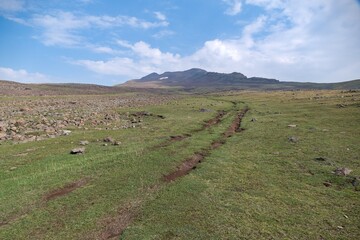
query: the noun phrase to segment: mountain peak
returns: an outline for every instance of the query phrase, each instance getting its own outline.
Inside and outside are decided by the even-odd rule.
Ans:
[[[238,72],[229,73],[229,74],[226,73],[208,72],[205,70],[198,68],[192,68],[184,71],[166,72],[160,74],[156,73],[152,73],[140,79],[131,81],[131,86],[154,85],[164,87],[180,87],[187,88],[202,87],[206,88],[237,87],[242,87],[259,85],[268,84],[275,84],[279,82],[278,80],[274,79],[261,78],[255,77],[249,78],[243,74]],[[126,83],[125,83],[124,85],[130,85]]]
[[[207,71],[199,68],[192,68],[183,72],[187,72],[200,73],[207,73]]]

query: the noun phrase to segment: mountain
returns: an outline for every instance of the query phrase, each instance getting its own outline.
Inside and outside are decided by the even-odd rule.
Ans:
[[[191,89],[195,88],[230,89],[266,89],[270,90],[283,89],[360,89],[360,80],[355,80],[347,82],[337,83],[313,83],[291,82],[280,82],[279,80],[259,77],[248,77],[241,73],[235,72],[227,74],[226,73],[208,72],[202,69],[193,68],[185,71],[165,72],[161,74],[156,73],[152,73],[139,79],[131,80],[124,83],[118,86],[124,87],[137,88],[170,88]]]

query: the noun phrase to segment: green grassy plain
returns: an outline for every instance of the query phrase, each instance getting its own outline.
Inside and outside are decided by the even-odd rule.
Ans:
[[[220,94],[188,95],[163,105],[142,107],[138,109],[118,109],[119,113],[143,111],[164,115],[165,119],[148,116],[144,118],[143,127],[117,130],[74,130],[73,135],[22,144],[3,143],[0,148],[0,239],[192,239],[358,239],[360,232],[360,186],[356,187],[351,184],[353,177],[360,176],[360,92],[322,91],[245,92],[235,91]],[[202,163],[187,175],[170,182],[163,181],[162,177],[173,171],[187,158],[205,149],[210,151]],[[213,150],[208,149],[213,141],[221,139],[238,112],[246,106],[250,108],[240,126],[245,129],[227,139],[225,144]],[[84,182],[82,186],[67,194],[47,201],[45,196],[73,182]],[[82,155],[70,155],[69,151],[82,140],[87,140],[91,143],[86,146],[86,153]],[[220,123],[203,129],[204,122],[214,117],[220,109],[227,112]],[[349,176],[336,176],[331,172],[338,167],[346,167],[353,170]],[[102,139],[109,136],[123,143],[119,146],[103,146]],[[180,141],[169,141],[171,135],[192,135]],[[291,135],[298,139],[297,143],[289,142]],[[317,157],[323,157],[326,161],[316,161]],[[293,129],[290,124],[298,125]],[[327,188],[325,182],[331,184]]]

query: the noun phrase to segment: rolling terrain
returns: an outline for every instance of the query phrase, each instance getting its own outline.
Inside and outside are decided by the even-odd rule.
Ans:
[[[186,71],[171,72],[167,72],[160,74],[156,73],[152,73],[140,79],[132,80],[118,86],[136,88],[167,88],[190,89],[217,89],[215,90],[238,89],[265,90],[272,90],[311,89],[360,89],[360,80],[356,80],[338,83],[326,83],[294,82],[283,82],[273,79],[258,77],[251,77],[249,78],[242,74],[235,72],[228,74],[222,73],[210,72],[200,69],[193,68]]]
[[[359,235],[360,207],[360,151],[358,140],[360,129],[360,92],[350,90],[264,91],[231,91],[202,94],[182,93],[178,91],[159,93],[139,91],[110,93],[102,90],[88,92],[76,89],[69,95],[58,94],[21,96],[0,95],[0,134],[5,137],[0,140],[0,239],[293,239],[357,239]],[[16,136],[25,136],[24,140]]]

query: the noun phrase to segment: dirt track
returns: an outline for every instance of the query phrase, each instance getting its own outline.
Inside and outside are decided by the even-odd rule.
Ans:
[[[235,118],[229,127],[222,135],[220,138],[210,143],[208,147],[196,153],[192,156],[186,159],[178,166],[176,170],[166,175],[161,178],[162,182],[167,183],[177,180],[179,178],[184,176],[190,172],[209,155],[210,155],[213,150],[218,148],[226,143],[226,139],[243,130],[241,127],[241,122],[246,113],[250,109],[245,108],[237,113]],[[102,222],[103,227],[103,231],[96,234],[97,238],[102,239],[117,239],[131,223],[135,219],[142,201],[140,200],[134,202],[138,204],[132,204],[119,210],[117,214],[113,217],[111,217]],[[220,111],[216,117],[207,121],[202,129],[204,130],[213,126],[221,122],[226,113],[225,111]],[[166,146],[170,145],[173,142],[180,141],[184,139],[183,137],[175,137],[166,142]],[[159,190],[162,186],[160,184],[149,189],[149,194]],[[187,136],[185,133],[180,136]]]

